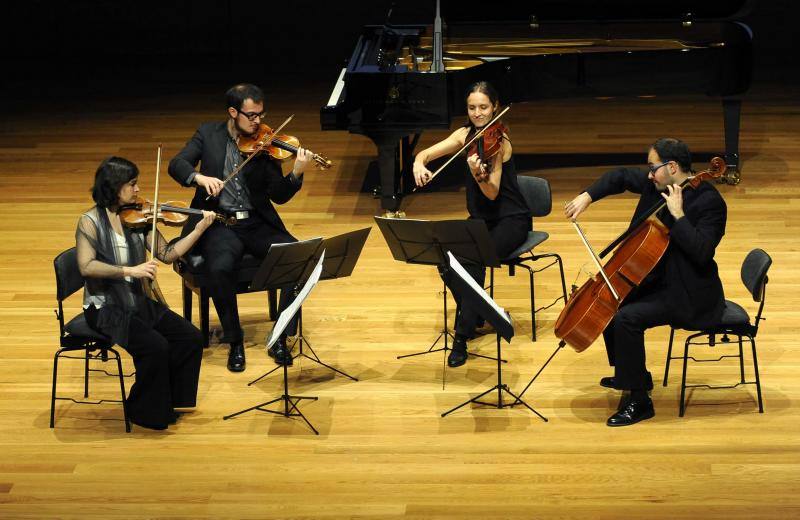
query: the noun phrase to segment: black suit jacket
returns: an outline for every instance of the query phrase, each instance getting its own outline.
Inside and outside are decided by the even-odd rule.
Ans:
[[[300,183],[290,176],[284,176],[279,162],[262,153],[251,160],[239,174],[248,189],[251,203],[258,214],[267,222],[280,231],[287,232],[286,228],[272,203],[282,204],[290,200],[300,188]],[[203,123],[181,151],[169,162],[169,175],[182,185],[189,186],[189,179],[199,163],[201,174],[222,179],[227,143],[229,136],[226,122]],[[190,207],[214,211],[218,209],[219,197],[206,200],[207,194],[203,187],[198,186]],[[184,229],[190,231],[201,217],[195,217],[189,221]]]
[[[670,243],[666,252],[654,270],[657,280],[666,292],[673,325],[683,328],[696,330],[710,326],[719,321],[725,306],[723,289],[714,257],[715,251],[725,232],[727,208],[722,196],[712,184],[703,181],[695,190],[687,186],[683,191],[683,210],[686,216],[676,221],[665,208],[658,213],[658,217],[670,230]],[[628,191],[640,194],[640,198],[631,222],[659,201],[664,201],[653,182],[649,180],[647,171],[633,168],[620,168],[606,173],[586,191],[594,202],[606,196]]]

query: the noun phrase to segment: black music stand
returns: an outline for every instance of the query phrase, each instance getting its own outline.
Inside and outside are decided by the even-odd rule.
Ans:
[[[501,345],[501,337],[509,343],[514,334],[514,330],[510,315],[495,304],[482,287],[479,286],[463,268],[452,254],[448,252],[449,269],[445,273],[446,282],[452,291],[460,296],[464,302],[468,302],[477,310],[478,314],[491,324],[496,329],[497,361],[497,384],[475,397],[441,414],[442,418],[470,403],[474,403],[499,408],[511,407],[517,404],[522,404],[547,423],[546,418],[509,390],[508,386],[502,382]],[[497,390],[497,404],[480,401],[481,397]],[[512,403],[503,403],[503,391],[515,399]]]
[[[322,263],[324,259],[324,251],[319,255],[316,254],[323,239],[317,238],[306,241],[283,244],[273,244],[254,278],[251,286],[263,289],[290,285],[295,288],[304,280],[304,285],[291,305],[282,311],[276,321],[266,347],[271,347],[284,331],[317,281],[322,269]],[[253,410],[291,417],[301,417],[316,435],[320,434],[296,406],[302,400],[317,400],[317,397],[297,396],[289,394],[287,365],[283,365],[283,374],[284,392],[281,396],[223,417],[226,420]],[[271,410],[263,408],[279,401],[283,403],[283,410]],[[317,266],[309,274],[309,265],[317,257]]]
[[[455,256],[463,261],[480,264],[489,267],[498,267],[500,263],[484,220],[477,219],[434,221],[384,218],[375,216],[375,220],[385,239],[394,259],[405,263],[438,266],[445,274],[449,265],[445,251],[452,251]],[[424,351],[397,356],[398,359],[442,351],[452,350],[448,345],[448,338],[455,338],[448,328],[447,309],[447,284],[443,281],[443,309],[444,327],[430,347]],[[468,353],[471,356],[494,360],[495,358],[474,353]],[[444,347],[434,348],[443,337]]]
[[[325,251],[325,255],[320,280],[329,280],[347,277],[351,275],[370,232],[372,228],[365,228],[326,239],[322,241],[318,248],[318,252]],[[301,356],[312,361],[354,381],[358,381],[358,379],[334,367],[327,364],[320,359],[303,334],[303,316],[301,311],[298,316],[298,335],[291,347],[299,345],[298,353],[293,356],[293,360]],[[247,384],[251,386],[280,368],[277,366]],[[305,344],[312,356],[307,355],[303,350]]]

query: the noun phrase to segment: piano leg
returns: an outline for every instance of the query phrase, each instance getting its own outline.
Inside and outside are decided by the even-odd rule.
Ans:
[[[378,162],[380,189],[381,207],[384,211],[395,212],[399,211],[402,195],[398,190],[398,180],[399,176],[398,165],[399,140],[402,136],[395,134],[389,134],[387,135],[372,135],[370,136],[377,146],[378,152]]]
[[[738,184],[740,180],[739,145],[741,103],[741,99],[722,99],[724,115],[725,149],[726,154],[725,159],[728,168],[723,179],[725,183],[732,184]]]

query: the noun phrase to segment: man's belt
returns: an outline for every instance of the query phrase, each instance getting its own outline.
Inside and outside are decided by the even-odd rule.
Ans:
[[[228,217],[232,217],[235,218],[235,221],[238,222],[244,221],[250,218],[253,214],[253,210],[245,210],[231,211],[221,210],[219,211]]]

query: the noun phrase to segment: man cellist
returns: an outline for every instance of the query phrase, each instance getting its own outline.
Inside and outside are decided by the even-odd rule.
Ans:
[[[714,256],[715,250],[725,232],[727,208],[723,198],[711,183],[702,183],[695,189],[682,190],[681,183],[691,175],[691,157],[687,145],[678,139],[660,138],[650,148],[648,154],[648,169],[620,168],[607,173],[565,206],[566,218],[575,219],[593,202],[607,196],[628,191],[641,194],[632,221],[662,199],[667,203],[655,216],[669,229],[670,243],[662,258],[640,286],[627,297],[603,333],[610,365],[614,367],[614,376],[601,378],[601,386],[623,391],[618,409],[607,421],[607,426],[627,426],[653,417],[655,413],[648,391],[653,389],[652,378],[645,365],[644,333],[646,329],[663,325],[695,330],[710,326],[720,319],[725,306],[723,290]]]

